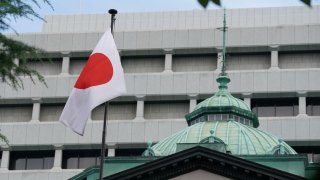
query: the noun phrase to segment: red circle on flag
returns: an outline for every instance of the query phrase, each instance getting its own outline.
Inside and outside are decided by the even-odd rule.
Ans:
[[[111,62],[109,58],[103,54],[101,53],[96,53],[91,55],[80,75],[74,87],[80,89],[85,89],[90,87],[108,83],[112,78],[113,76],[113,67]]]

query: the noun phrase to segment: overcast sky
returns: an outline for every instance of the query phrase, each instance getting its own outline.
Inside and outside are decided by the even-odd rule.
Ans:
[[[50,0],[55,10],[53,10],[48,6],[42,4],[41,10],[37,7],[33,8],[43,17],[46,15],[65,14],[79,14],[106,13],[110,8],[114,8],[118,10],[118,13],[129,12],[143,12],[166,11],[189,10],[200,9],[204,9],[198,4],[197,0]],[[295,6],[302,6],[303,4],[298,0],[222,0],[223,5],[221,6],[228,8],[242,8],[265,7]],[[11,25],[20,33],[29,32],[39,32],[42,30],[42,26],[43,22],[39,20],[30,21],[29,19],[19,19],[15,22],[16,21],[12,21]],[[211,3],[208,7],[208,9],[216,9],[221,7],[216,6]],[[312,4],[320,4],[320,0],[312,0]]]

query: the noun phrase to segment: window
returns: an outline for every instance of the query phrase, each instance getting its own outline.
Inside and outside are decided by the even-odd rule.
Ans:
[[[50,60],[48,59],[42,59],[41,61],[37,60],[29,60],[27,64],[27,66],[31,69],[36,69],[40,74],[44,76],[49,75],[57,75],[61,73],[62,63],[62,58],[51,58]]]
[[[122,56],[121,59],[121,63],[123,67],[124,71],[124,73],[145,73],[162,72],[164,69],[164,56]]]
[[[0,121],[1,123],[8,122],[28,122],[31,120],[32,114],[32,108],[33,108],[32,104],[24,104],[14,105],[2,104],[4,105],[0,105]]]
[[[100,163],[100,150],[64,150],[63,153],[62,169],[84,169],[94,165],[99,165]]]
[[[145,119],[180,119],[184,118],[185,114],[188,114],[189,110],[189,101],[186,101],[183,100],[179,101],[159,101],[155,102],[151,101],[148,102],[148,101],[145,102],[144,115]]]
[[[243,53],[234,53],[228,54],[227,61],[227,70],[249,70],[266,69],[270,68],[270,53],[266,53],[260,52],[262,53],[249,53],[251,54]]]
[[[136,102],[110,102],[108,106],[107,115],[107,119],[110,120],[131,120],[135,118],[136,114]],[[92,112],[92,120],[103,120],[104,116],[105,105],[103,104],[101,104],[101,105],[95,108]]]
[[[311,162],[316,163],[320,163],[320,146],[292,146],[292,147],[296,152],[300,154],[304,154],[308,157],[308,161]]]
[[[197,55],[174,55],[173,58],[172,64],[172,68],[174,72],[192,72],[209,71],[213,71],[217,69],[217,60],[216,62],[217,55],[215,54],[201,54]]]
[[[115,156],[141,156],[146,149],[147,148],[132,148],[130,149],[116,149],[115,152]]]
[[[40,113],[40,121],[43,122],[58,121],[61,114],[65,105],[66,104],[41,104]]]
[[[252,111],[256,113],[259,117],[273,117],[278,116],[276,117],[285,116],[296,116],[298,113],[298,98],[277,98],[279,99],[273,98],[269,98],[267,99],[252,99],[251,106],[252,104]]]
[[[279,53],[279,67],[282,69],[288,69],[315,68],[320,68],[320,63],[319,59],[320,57],[320,53],[318,52],[306,51],[308,52],[287,52]]]
[[[24,170],[43,169],[50,169],[53,167],[54,159],[54,151],[14,151],[10,153],[10,159],[9,170]]]
[[[306,99],[307,103],[306,101],[307,105],[307,114],[310,116],[320,116],[320,97],[311,97]]]

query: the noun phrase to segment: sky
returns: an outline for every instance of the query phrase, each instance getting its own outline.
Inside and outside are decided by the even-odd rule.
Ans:
[[[133,12],[151,12],[172,11],[195,10],[204,10],[199,4],[197,0],[50,0],[50,1],[54,9],[53,11],[48,5],[42,3],[40,8],[35,6],[34,9],[41,17],[45,17],[47,15],[57,15],[80,14],[84,14],[107,13],[108,10],[112,8],[118,10],[118,13]],[[305,6],[298,0],[221,0],[222,4],[222,7],[230,8],[243,8],[266,7],[296,6]],[[44,22],[38,19],[31,20],[24,18],[15,20],[11,20],[10,24],[18,33],[37,32],[41,32],[42,26]],[[221,7],[217,6],[212,3],[210,3],[207,9],[217,9]],[[312,0],[312,5],[320,5],[320,0]],[[5,32],[13,32],[11,29]],[[37,1],[42,2],[42,0]]]

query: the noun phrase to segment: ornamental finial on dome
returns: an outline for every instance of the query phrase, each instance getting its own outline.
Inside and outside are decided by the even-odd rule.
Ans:
[[[226,9],[224,9],[224,13],[223,28],[220,29],[223,31],[223,49],[222,54],[223,52],[222,63],[221,61],[222,65],[221,74],[220,72],[218,79],[217,77],[217,82],[220,84],[219,87],[220,90],[229,88],[227,86],[227,85],[230,81],[230,79],[227,74],[226,71],[226,32],[228,28],[227,29],[226,22]]]
[[[219,75],[225,76],[226,74],[226,32],[228,28],[227,29],[226,22],[226,9],[224,9],[224,13],[223,28],[222,27],[223,35],[223,51],[222,66],[221,74]]]

